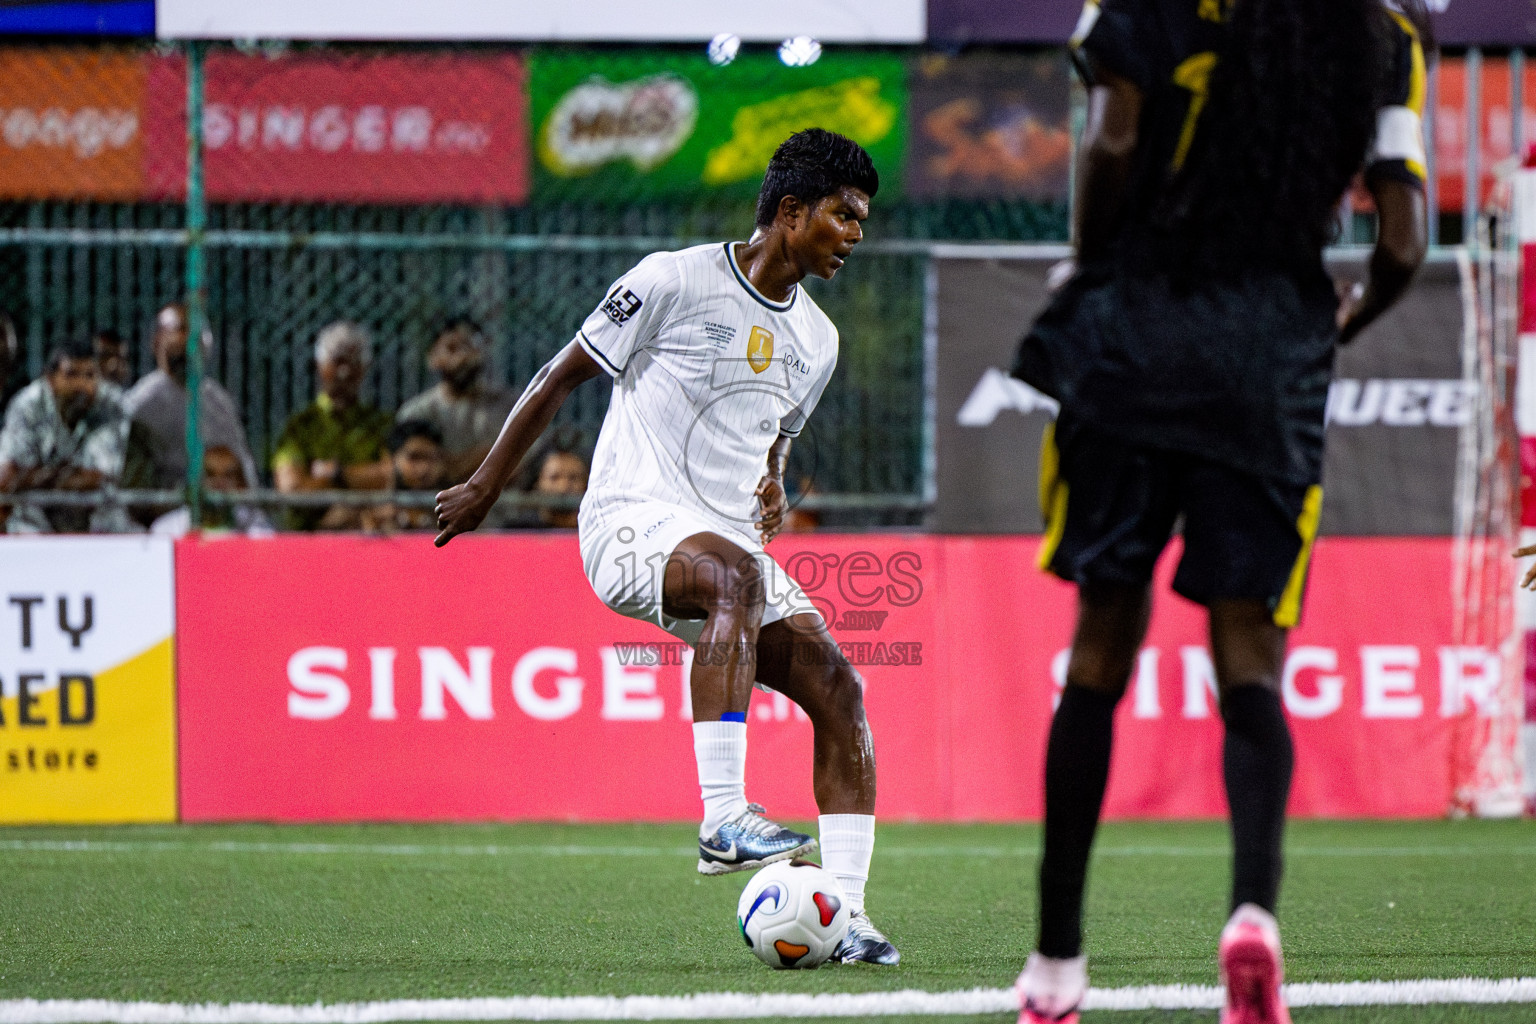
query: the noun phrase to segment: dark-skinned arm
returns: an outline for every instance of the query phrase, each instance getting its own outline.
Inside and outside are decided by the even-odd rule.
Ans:
[[[1347,292],[1338,311],[1339,344],[1347,344],[1391,307],[1408,288],[1424,259],[1427,248],[1427,217],[1425,196],[1422,189],[1395,178],[1368,177],[1367,184],[1375,202],[1379,218],[1379,231],[1369,268],[1369,279],[1363,288],[1357,287]]]
[[[485,459],[489,455],[493,441],[477,445],[465,452],[447,459],[447,470],[450,480],[457,481],[467,480],[474,471]]]
[[[1113,239],[1122,208],[1138,142],[1143,98],[1140,88],[1131,81],[1095,66],[1094,83],[1089,92],[1087,118],[1080,144],[1080,160],[1075,191],[1073,241],[1078,263],[1087,262],[1105,255]]]
[[[436,507],[437,519],[440,530],[434,544],[440,548],[458,534],[474,530],[481,524],[532,446],[548,426],[571,392],[582,383],[602,373],[602,369],[574,339],[536,374],[513,408],[485,459],[466,482],[438,493]]]
[[[783,483],[783,477],[792,441],[789,436],[780,434],[769,449],[767,460],[767,471],[754,492],[760,503],[760,516],[755,528],[761,533],[761,543],[767,545],[782,528],[787,509],[787,496]]]

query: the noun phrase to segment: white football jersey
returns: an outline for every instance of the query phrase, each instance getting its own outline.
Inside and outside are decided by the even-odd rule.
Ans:
[[[755,490],[766,470],[767,452],[780,434],[796,437],[819,400],[836,365],[839,335],[828,317],[797,284],[786,303],[771,302],[754,288],[736,261],[733,242],[649,255],[617,282],[577,335],[582,348],[614,377],[610,406],[602,426],[579,519],[582,531],[602,525],[616,506],[633,501],[663,501],[693,509],[725,528],[752,538],[759,509]]]

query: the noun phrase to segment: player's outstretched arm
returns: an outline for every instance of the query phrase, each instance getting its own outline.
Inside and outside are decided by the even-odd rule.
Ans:
[[[532,445],[548,426],[573,389],[602,372],[599,366],[574,339],[536,374],[512,410],[490,451],[477,469],[466,482],[441,492],[437,495],[436,512],[440,532],[434,542],[440,548],[458,534],[474,530],[481,524]]]
[[[1395,303],[1407,289],[1422,263],[1427,250],[1427,213],[1424,190],[1400,180],[1382,176],[1368,176],[1367,183],[1379,213],[1379,234],[1371,259],[1368,282],[1363,286],[1357,285],[1343,297],[1338,316],[1341,344],[1347,344]]]

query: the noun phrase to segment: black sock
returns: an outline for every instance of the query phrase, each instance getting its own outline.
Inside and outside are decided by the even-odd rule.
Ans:
[[[1244,903],[1254,903],[1274,914],[1283,870],[1282,849],[1286,804],[1293,770],[1293,748],[1279,695],[1262,685],[1249,685],[1227,690],[1220,709],[1226,726],[1223,761],[1234,851],[1232,909]]]
[[[1113,740],[1113,716],[1118,699],[1094,690],[1068,684],[1052,720],[1046,757],[1044,837],[1039,879],[1040,911],[1039,953],[1056,958],[1076,957],[1081,953],[1083,897],[1088,860],[1106,788]]]

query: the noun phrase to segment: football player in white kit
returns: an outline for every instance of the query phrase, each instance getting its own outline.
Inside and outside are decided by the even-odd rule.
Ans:
[[[815,407],[836,365],[837,329],[798,283],[808,275],[831,279],[858,242],[879,178],[866,151],[842,135],[811,128],[786,139],[768,164],[751,240],[652,254],[615,283],[572,341],[537,373],[512,411],[490,453],[469,480],[438,495],[439,546],[482,522],[523,458],[575,386],[604,372],[614,381],[579,519],[580,548],[586,576],[603,602],[625,616],[650,621],[696,649],[690,677],[695,750],[704,809],[697,870],[707,875],[744,870],[814,851],[818,840],[776,824],[744,796],[746,714],[754,681],[785,695],[804,709],[814,727],[814,782],[823,866],[841,882],[852,911],[850,930],[833,959],[895,965],[900,953],[871,923],[863,904],[874,839],[875,763],[860,681],[799,586],[763,549],[780,529],[788,506],[782,479],[791,443]]]

